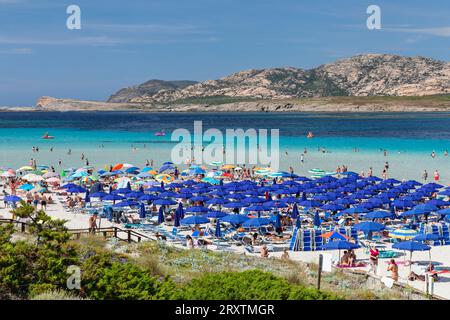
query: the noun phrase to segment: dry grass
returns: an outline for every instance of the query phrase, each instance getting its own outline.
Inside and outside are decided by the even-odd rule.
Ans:
[[[185,283],[208,272],[223,272],[242,271],[254,269],[265,271],[284,278],[290,283],[311,286],[317,286],[318,265],[272,258],[266,259],[245,255],[221,252],[214,252],[203,250],[185,250],[167,246],[162,243],[152,242],[144,242],[137,244],[129,244],[121,242],[111,246],[111,242],[100,237],[90,236],[73,242],[85,249],[108,250],[112,249],[118,253],[124,254],[135,261],[140,266],[159,276],[169,275],[178,284]],[[322,274],[321,289],[331,291],[348,299],[357,300],[379,300],[408,299],[408,290],[396,289],[388,289],[383,287],[375,288],[368,288],[367,284],[368,276],[363,274],[350,274],[341,270]]]

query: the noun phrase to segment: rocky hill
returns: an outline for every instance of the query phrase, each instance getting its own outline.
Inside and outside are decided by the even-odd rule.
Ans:
[[[110,98],[108,102],[154,103],[179,103],[190,102],[207,97],[216,98],[224,97],[258,99],[287,99],[307,97],[352,96],[418,96],[446,94],[450,94],[450,63],[422,57],[406,57],[394,55],[378,54],[368,54],[353,57],[307,70],[293,67],[241,71],[217,80],[210,80],[189,85],[187,81],[175,86],[173,82],[168,82],[153,80],[138,86],[121,90]]]
[[[182,89],[189,86],[194,84],[198,82],[186,80],[172,81],[166,81],[153,79],[139,85],[122,89],[115,93],[109,97],[108,102],[119,103],[128,102],[133,99],[148,95],[151,96],[161,91]]]

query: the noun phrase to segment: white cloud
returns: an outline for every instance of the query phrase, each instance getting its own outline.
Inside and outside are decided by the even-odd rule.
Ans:
[[[419,34],[436,36],[441,37],[450,37],[450,26],[443,26],[445,27],[424,28],[400,28],[396,27],[392,28],[384,28],[382,29],[391,32],[399,32],[408,33]]]
[[[11,49],[0,49],[0,54],[5,55],[3,54],[14,55],[27,55],[32,54],[35,52],[30,48],[15,48]]]
[[[116,45],[121,43],[125,43],[125,40],[107,37],[103,36],[93,37],[78,37],[74,38],[70,37],[64,38],[40,38],[18,37],[0,37],[0,44],[11,44],[15,45],[19,44],[26,45],[79,45],[102,46],[107,46]]]
[[[194,25],[180,25],[150,24],[108,24],[86,23],[84,27],[87,30],[97,30],[113,32],[131,32],[135,33],[138,32],[160,34],[198,34],[211,33],[199,27]]]

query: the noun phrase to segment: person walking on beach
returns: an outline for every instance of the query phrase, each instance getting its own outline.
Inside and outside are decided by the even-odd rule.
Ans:
[[[434,159],[436,155],[434,150],[433,152],[432,150],[431,157]]]
[[[383,169],[382,173],[382,177],[385,181],[387,178],[387,170],[385,169]]]
[[[389,263],[389,265],[387,271],[390,271],[391,273],[391,277],[394,281],[398,281],[399,276],[398,271],[398,266],[395,261],[394,259],[391,259]]]
[[[91,233],[95,233],[95,231],[97,228],[97,215],[99,215],[95,212],[92,216],[89,217],[89,232]]]
[[[370,260],[371,270],[376,276],[377,272],[378,262],[379,255],[379,251],[374,244],[373,246],[372,244],[370,251],[369,250],[370,255],[369,260]]]
[[[424,170],[423,175],[422,173],[422,177],[424,181],[425,182],[426,182],[428,178],[428,174],[427,170]]]
[[[434,173],[434,181],[437,182],[439,181],[440,177],[440,175],[437,169],[436,169]]]
[[[39,205],[40,198],[38,194],[36,193],[34,193],[33,198],[33,204],[36,209],[37,209],[38,203]]]
[[[47,204],[47,199],[45,195],[43,193],[41,200],[41,210],[44,210],[45,212]]]
[[[303,165],[304,161],[304,154],[301,154],[300,157],[300,161]]]

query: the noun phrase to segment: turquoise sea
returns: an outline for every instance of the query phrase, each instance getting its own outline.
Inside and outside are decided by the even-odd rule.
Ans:
[[[375,174],[379,176],[386,160],[390,165],[390,175],[399,179],[420,179],[423,171],[428,170],[430,177],[437,168],[444,183],[450,183],[450,158],[443,153],[450,148],[450,113],[313,113],[163,113],[115,112],[0,112],[0,166],[16,168],[27,164],[30,158],[36,158],[39,164],[56,165],[60,159],[63,167],[76,167],[86,164],[81,159],[81,153],[85,154],[92,165],[101,166],[125,161],[142,167],[146,160],[153,159],[156,166],[170,159],[171,150],[177,142],[171,141],[171,132],[176,129],[183,128],[193,131],[194,121],[202,121],[203,129],[216,128],[225,133],[225,129],[280,129],[280,156],[281,170],[287,170],[291,165],[298,174],[309,175],[308,170],[316,167],[333,172],[338,165],[347,165],[351,171],[362,172],[372,167]],[[47,132],[56,138],[52,140],[45,140],[41,138]],[[158,137],[154,133],[163,129],[167,131],[166,136]],[[300,154],[307,148],[304,164],[300,163]],[[305,138],[309,130],[315,134],[313,139]],[[39,147],[39,152],[32,152],[32,147]],[[435,150],[436,158],[430,157]],[[67,155],[70,148],[72,153]]]

